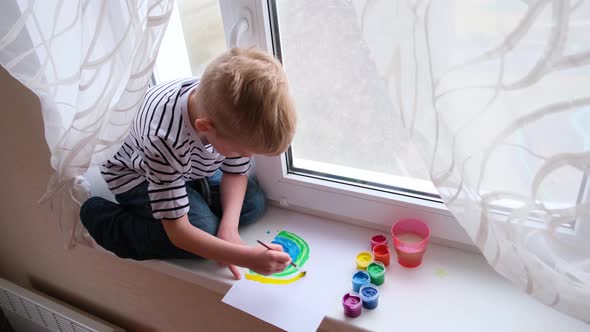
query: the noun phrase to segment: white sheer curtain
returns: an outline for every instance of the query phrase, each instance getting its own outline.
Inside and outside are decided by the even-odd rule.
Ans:
[[[87,182],[81,177],[91,165],[97,165],[116,152],[123,141],[150,81],[159,46],[166,28],[173,6],[173,0],[129,0],[125,1],[99,0],[64,1],[60,0],[5,0],[0,3],[0,64],[12,75],[37,94],[41,103],[45,129],[45,135],[51,154],[51,165],[55,170],[42,201],[53,200],[60,202],[60,213],[73,212],[73,217],[64,217],[60,214],[60,224],[70,246],[84,239],[84,231],[79,225],[78,208],[72,208],[71,199],[81,202],[88,194]]]
[[[447,205],[495,270],[544,303],[575,317],[590,322],[590,147],[590,2],[559,0],[498,1],[494,0],[418,1],[363,0],[353,1],[362,33],[380,75],[387,80],[391,100],[396,106],[397,129],[407,132],[411,143],[422,153],[432,179]]]

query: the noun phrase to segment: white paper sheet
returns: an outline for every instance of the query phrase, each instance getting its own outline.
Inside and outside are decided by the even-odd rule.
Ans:
[[[369,247],[370,233],[358,232],[358,228],[346,227],[339,227],[336,231],[325,223],[319,222],[310,227],[309,225],[291,224],[283,229],[296,234],[305,240],[309,246],[310,252],[309,261],[301,268],[307,271],[307,275],[293,283],[285,285],[264,284],[244,278],[236,282],[223,299],[224,303],[228,304],[287,331],[316,331],[324,316],[350,288],[350,281],[355,268],[355,254]]]

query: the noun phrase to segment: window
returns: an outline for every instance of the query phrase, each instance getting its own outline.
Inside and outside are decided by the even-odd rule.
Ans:
[[[434,187],[427,178],[425,170],[418,167],[410,170],[402,167],[401,159],[418,158],[416,152],[409,149],[404,136],[390,129],[389,98],[383,95],[384,84],[372,70],[368,55],[359,36],[352,27],[355,22],[355,10],[350,1],[340,1],[329,7],[327,3],[310,1],[236,0],[206,0],[198,1],[180,0],[173,15],[158,58],[156,74],[159,81],[183,75],[199,75],[207,61],[224,50],[225,45],[256,46],[275,54],[284,64],[296,102],[299,116],[298,132],[291,148],[286,154],[276,157],[256,157],[256,174],[269,199],[285,207],[303,210],[358,224],[387,229],[395,220],[406,217],[416,217],[429,221],[433,236],[470,244],[469,239],[442,203]],[[313,33],[322,28],[322,34]],[[183,60],[179,54],[187,54]]]
[[[362,28],[358,23],[358,14],[353,2],[339,1],[330,4],[306,1],[278,1],[271,11],[275,20],[273,35],[279,35],[274,44],[275,52],[281,55],[298,106],[299,122],[298,131],[287,159],[289,172],[310,176],[316,176],[337,181],[437,200],[438,196],[421,161],[403,134],[393,129],[394,119],[387,84],[380,75],[362,36]],[[404,164],[416,165],[409,170]]]
[[[411,170],[404,169],[400,160],[415,160],[414,165],[422,165],[416,152],[409,148],[407,137],[392,130],[392,114],[383,81],[379,79],[357,30],[354,2],[344,1],[327,3],[307,1],[302,2],[268,1],[269,23],[267,28],[272,38],[272,50],[283,62],[297,103],[299,118],[298,132],[289,152],[279,158],[258,157],[257,162],[259,178],[271,200],[276,200],[282,205],[292,205],[354,223],[374,227],[390,227],[395,220],[406,217],[414,217],[429,221],[434,236],[459,242],[470,243],[465,233],[443,205],[425,170],[419,166]]]

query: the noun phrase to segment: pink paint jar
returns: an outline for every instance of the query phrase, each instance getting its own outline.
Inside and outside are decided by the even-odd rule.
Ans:
[[[362,312],[362,302],[361,298],[358,294],[354,293],[348,293],[344,295],[344,296],[342,301],[345,315],[352,318],[358,317]]]
[[[382,244],[387,245],[388,241],[386,236],[382,235],[376,235],[371,238],[371,251],[377,245],[378,245]]]
[[[427,247],[430,234],[430,230],[424,222],[416,219],[403,219],[396,222],[392,227],[391,231],[393,238],[394,246],[397,256],[398,263],[403,266],[409,268],[413,268],[418,266],[422,263],[422,259]]]

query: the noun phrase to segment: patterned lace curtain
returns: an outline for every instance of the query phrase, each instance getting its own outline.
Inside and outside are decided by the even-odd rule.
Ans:
[[[173,5],[173,0],[83,0],[73,1],[51,0],[3,0],[0,5],[0,63],[8,72],[36,94],[40,100],[45,130],[45,135],[51,154],[51,164],[55,171],[49,182],[46,195],[40,201],[54,201],[60,204],[60,226],[70,246],[84,240],[84,232],[79,223],[78,208],[71,208],[71,198],[80,203],[89,195],[87,183],[81,176],[90,166],[99,164],[115,153],[123,141],[150,81],[159,46],[169,20]],[[63,216],[63,212],[72,212],[72,217]]]
[[[549,0],[503,1],[490,0],[420,1],[360,0],[353,3],[363,37],[379,73],[387,82],[391,101],[395,105],[396,129],[406,132],[410,141],[426,162],[430,176],[447,206],[495,270],[543,303],[590,323],[590,187],[588,176],[590,172],[590,1]]]

